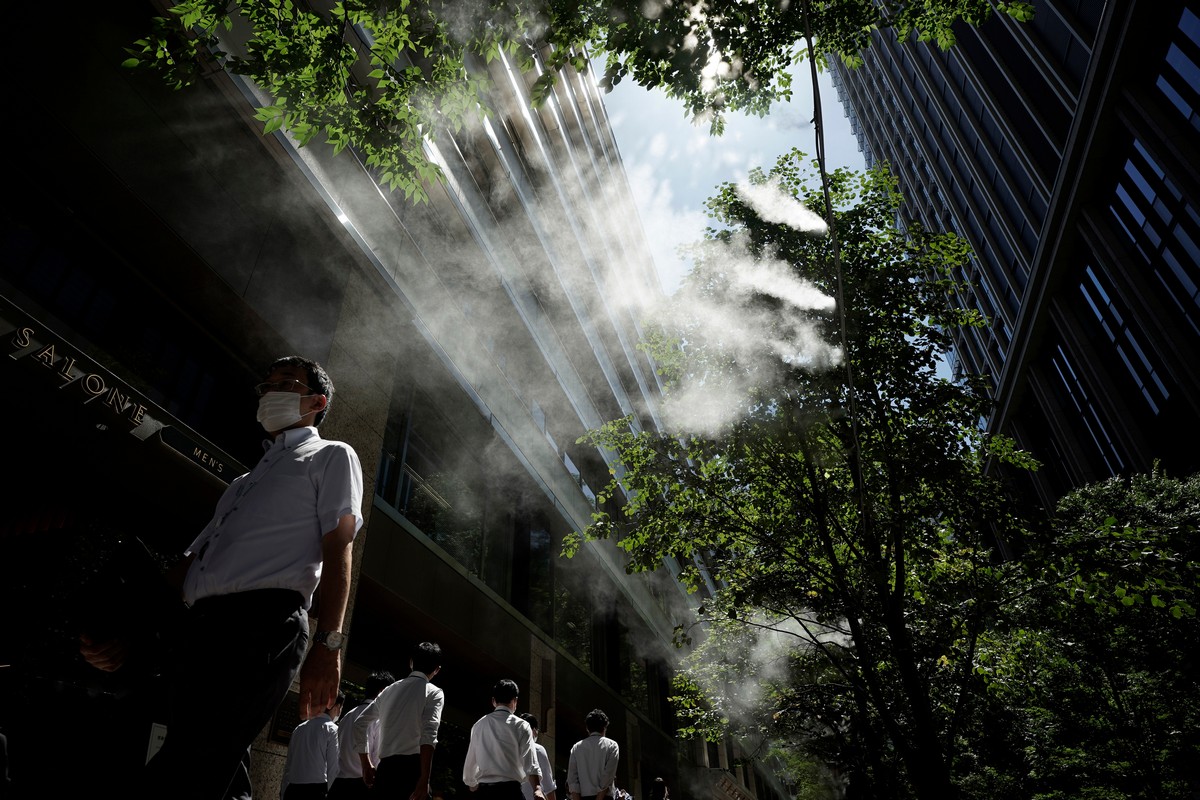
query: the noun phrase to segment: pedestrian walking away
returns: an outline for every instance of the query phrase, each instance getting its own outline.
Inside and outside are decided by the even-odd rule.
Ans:
[[[281,800],[324,800],[329,787],[338,774],[339,758],[338,728],[335,721],[340,717],[345,698],[344,693],[339,693],[333,706],[317,716],[302,722],[293,730],[289,744],[280,793]]]
[[[524,713],[519,716],[531,726],[534,739],[534,745],[541,773],[541,787],[545,800],[557,800],[556,784],[546,748],[537,741],[540,731],[538,718],[530,713]],[[534,800],[534,792],[531,784],[527,781],[520,784],[526,800]]]
[[[604,800],[612,795],[619,759],[619,745],[605,735],[610,721],[605,712],[597,708],[586,714],[585,724],[589,733],[588,737],[576,743],[570,751],[568,770],[568,789],[572,800]]]
[[[362,763],[354,744],[354,724],[358,718],[383,689],[395,682],[394,676],[388,671],[379,671],[371,674],[365,685],[365,696],[364,701],[343,714],[338,721],[339,763],[337,776],[330,788],[328,796],[331,800],[360,800],[369,796],[368,788],[363,777]],[[372,767],[377,767],[379,760],[379,720],[375,719],[368,727],[367,738],[367,750],[368,760]]]
[[[542,772],[537,757],[533,732],[529,724],[515,713],[519,696],[519,688],[513,680],[502,679],[493,686],[491,702],[494,710],[478,720],[471,729],[470,742],[463,766],[463,781],[472,792],[478,792],[480,800],[523,800],[522,783],[531,787],[535,800],[545,800],[541,786]]]
[[[427,800],[432,762],[445,699],[443,691],[431,682],[441,668],[441,649],[437,643],[423,642],[415,647],[410,658],[410,675],[388,686],[363,710],[354,723],[354,748],[359,757],[365,784],[372,788],[373,796],[390,800]],[[377,768],[371,764],[368,741],[370,726],[377,719],[379,723],[379,759]]]

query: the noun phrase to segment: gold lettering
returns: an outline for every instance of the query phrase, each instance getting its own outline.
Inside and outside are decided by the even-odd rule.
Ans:
[[[51,344],[46,346],[36,353],[35,357],[43,363],[43,365],[49,368],[53,366],[56,360],[55,349],[55,345]]]
[[[93,396],[85,402],[89,402],[104,394],[107,390],[103,377],[95,373],[89,373],[82,381],[82,385],[85,391]]]
[[[138,404],[133,406],[132,410],[129,416],[134,425],[140,425],[143,421],[143,417],[147,410],[145,406],[140,404]]]
[[[193,457],[202,464],[210,466],[214,468],[218,474],[223,472],[224,468],[223,463],[219,462],[212,456],[197,446],[193,452]]]
[[[74,380],[73,372],[76,358],[72,357],[64,357],[61,365],[59,371],[60,376],[68,382]]]
[[[109,390],[104,403],[118,412],[123,412],[126,407],[129,403],[128,397],[121,394],[118,388],[114,387]]]
[[[15,337],[11,340],[12,346],[19,348],[24,348],[29,346],[32,342],[31,337],[36,331],[31,328],[26,327],[18,330]]]

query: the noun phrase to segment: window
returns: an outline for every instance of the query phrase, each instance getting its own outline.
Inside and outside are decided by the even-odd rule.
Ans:
[[[1160,414],[1160,404],[1169,397],[1169,393],[1159,376],[1158,372],[1140,343],[1140,338],[1128,325],[1126,316],[1120,313],[1093,266],[1086,266],[1085,279],[1079,286],[1086,302],[1091,308],[1107,338],[1115,347],[1118,354],[1153,413]]]
[[[1124,464],[1096,410],[1091,403],[1088,393],[1076,373],[1065,351],[1059,344],[1050,359],[1051,367],[1061,382],[1060,387],[1063,391],[1063,396],[1070,402],[1087,434],[1085,441],[1090,439],[1111,475],[1116,475],[1124,468]]]

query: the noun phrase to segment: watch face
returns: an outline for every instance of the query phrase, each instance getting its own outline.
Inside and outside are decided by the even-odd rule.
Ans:
[[[321,644],[332,650],[340,649],[344,642],[344,633],[336,632],[323,632],[318,635],[316,641]]]

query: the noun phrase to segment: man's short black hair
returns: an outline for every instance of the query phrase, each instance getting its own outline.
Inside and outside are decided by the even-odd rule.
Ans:
[[[365,696],[365,703],[375,699],[384,688],[395,682],[395,678],[391,672],[384,670],[373,672],[368,678],[364,686]]]
[[[602,709],[597,708],[589,712],[585,718],[585,724],[589,732],[604,732],[609,725],[609,718]]]
[[[539,722],[537,717],[531,713],[526,712],[519,715],[521,719],[527,722],[530,726],[532,728],[536,730],[540,730]]]
[[[269,366],[266,371],[268,375],[277,368],[283,366],[293,366],[300,367],[306,370],[308,377],[306,383],[311,390],[326,397],[326,406],[318,412],[314,420],[314,425],[319,426],[325,417],[332,402],[335,389],[332,381],[322,366],[316,361],[299,356],[287,356],[278,359]]]
[[[515,681],[508,679],[500,679],[494,686],[492,692],[492,697],[497,704],[506,705],[519,696],[519,688]]]
[[[432,673],[441,666],[441,650],[438,644],[431,642],[422,642],[414,647],[411,656],[413,669],[426,674]]]

